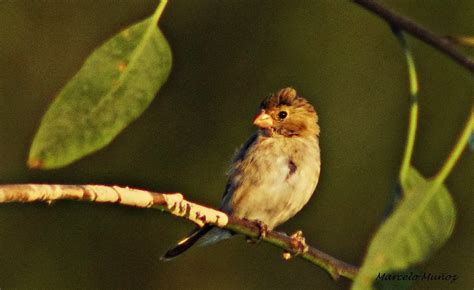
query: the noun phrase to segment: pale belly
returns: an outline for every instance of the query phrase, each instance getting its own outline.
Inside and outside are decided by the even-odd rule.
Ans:
[[[233,215],[251,220],[258,220],[266,224],[271,229],[293,217],[308,202],[316,187],[319,178],[320,168],[320,158],[319,147],[316,139],[302,140],[292,138],[288,140],[283,139],[271,140],[265,144],[263,141],[260,148],[254,148],[239,165],[239,173],[234,176],[236,182],[228,206]]]

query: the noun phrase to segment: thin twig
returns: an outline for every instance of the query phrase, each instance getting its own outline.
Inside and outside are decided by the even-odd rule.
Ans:
[[[102,203],[112,203],[143,208],[153,208],[168,212],[176,216],[183,217],[201,226],[207,223],[215,225],[252,238],[258,238],[261,234],[260,226],[253,222],[231,216],[217,210],[187,201],[181,193],[160,193],[124,187],[96,185],[60,185],[38,184],[12,184],[10,185],[0,185],[0,203],[15,202],[51,202],[59,200],[75,200]],[[358,272],[358,268],[337,259],[313,247],[303,244],[295,243],[295,239],[280,232],[270,231],[262,240],[300,257],[324,269],[335,279],[341,276],[353,280]]]
[[[444,37],[437,35],[414,21],[391,10],[372,0],[351,0],[355,3],[372,12],[393,26],[405,31],[415,37],[421,40],[442,52],[470,71],[474,73],[474,60],[461,53],[451,41]]]

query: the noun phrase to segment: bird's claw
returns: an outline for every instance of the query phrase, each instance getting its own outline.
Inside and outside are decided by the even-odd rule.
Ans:
[[[255,222],[259,228],[259,234],[258,239],[259,241],[265,238],[267,235],[269,231],[268,225],[259,220],[255,220]]]
[[[290,252],[290,251],[285,250],[283,254],[283,259],[288,260],[299,255],[305,254],[309,250],[309,246],[306,243],[305,239],[301,230],[299,230],[292,235],[290,236],[291,240],[290,243],[294,251]]]
[[[259,230],[259,235],[256,239],[254,238],[248,238],[245,240],[249,243],[253,243],[254,244],[258,243],[264,239],[267,235],[269,231],[268,226],[266,224],[259,220],[254,220],[253,222],[258,226]]]

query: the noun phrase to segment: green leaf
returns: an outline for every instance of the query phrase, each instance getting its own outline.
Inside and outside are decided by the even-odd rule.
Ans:
[[[170,72],[172,60],[170,48],[164,36],[157,26],[157,21],[163,10],[165,1],[162,1],[155,14],[151,17],[127,28],[110,39],[92,53],[79,71],[62,90],[49,108],[44,117],[31,147],[28,162],[30,167],[48,169],[61,167],[69,164],[107,145],[128,125],[142,114],[166,80]]]
[[[392,215],[388,217],[379,229],[372,240],[360,271],[354,282],[352,289],[373,289],[373,283],[379,274],[403,271],[424,261],[444,244],[451,235],[456,217],[456,211],[450,194],[444,185],[440,185],[423,177],[415,168],[409,167],[407,178],[402,184],[404,196]]]

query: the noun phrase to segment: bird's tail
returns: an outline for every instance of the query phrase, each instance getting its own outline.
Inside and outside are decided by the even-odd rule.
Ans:
[[[194,245],[198,240],[202,239],[198,244],[202,246],[213,244],[221,240],[226,239],[231,237],[232,235],[229,231],[218,228],[212,226],[207,224],[203,227],[194,229],[187,237],[178,242],[176,246],[168,250],[161,258],[161,260],[168,261],[180,255]]]

